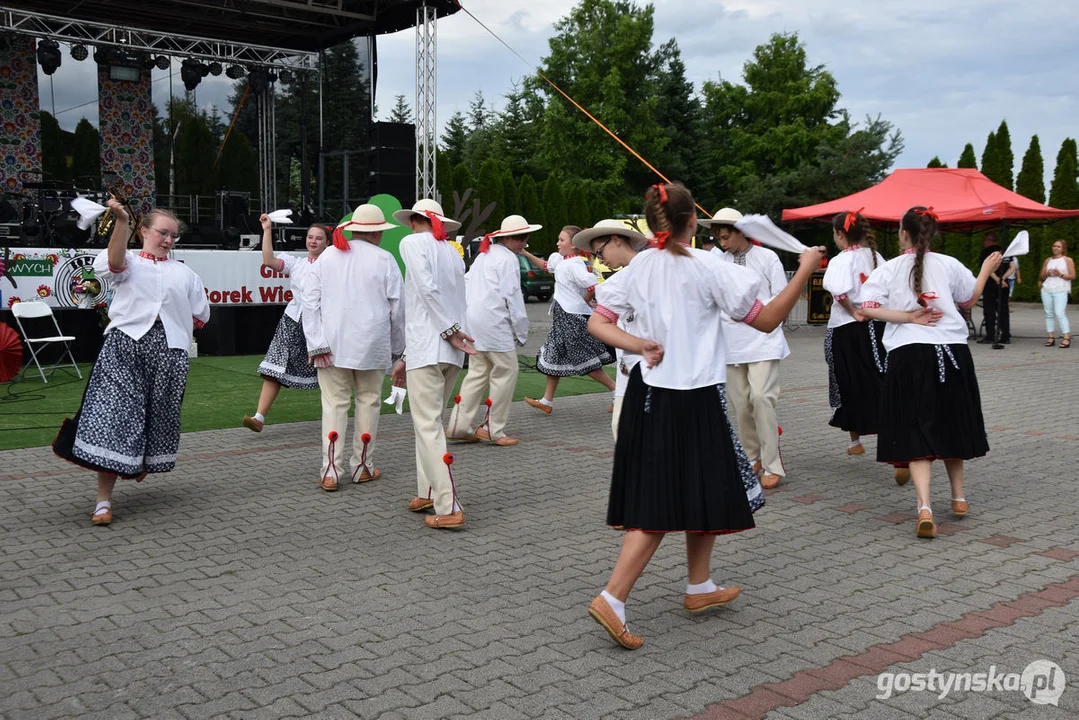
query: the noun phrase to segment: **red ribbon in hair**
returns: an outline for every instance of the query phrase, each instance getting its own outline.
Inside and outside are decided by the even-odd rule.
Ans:
[[[934,292],[927,292],[919,294],[917,301],[919,305],[924,308],[928,306],[928,301],[935,300],[939,299],[939,296]]]
[[[666,231],[655,232],[653,238],[650,242],[651,246],[659,250],[665,249],[667,242],[671,235],[671,232]]]
[[[922,209],[915,209],[914,212],[918,215],[931,217],[935,221],[939,222],[939,217],[934,211],[933,207],[929,206],[928,208]]]
[[[441,219],[438,215],[432,211],[426,210],[422,213],[430,220],[432,227],[432,232],[436,240],[443,241],[447,240],[448,237]]]
[[[342,251],[347,252],[351,249],[348,241],[345,237],[341,228],[337,226],[333,233],[333,246]]]
[[[667,192],[663,184],[656,184],[651,187],[657,190],[660,204],[666,204],[668,200]]]
[[[845,218],[843,227],[845,232],[849,230],[857,221],[857,217],[865,208],[863,207],[856,211],[847,213]]]

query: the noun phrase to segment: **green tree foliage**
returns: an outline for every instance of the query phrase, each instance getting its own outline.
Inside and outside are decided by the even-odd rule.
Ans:
[[[450,158],[448,153],[442,150],[436,150],[436,187],[440,197],[440,203],[447,212],[452,211],[454,203],[453,198],[454,183],[453,172],[453,167],[450,162]]]
[[[468,131],[465,124],[465,117],[458,111],[451,116],[442,135],[442,147],[452,168],[463,161],[465,148],[468,137]]]
[[[515,82],[505,97],[506,101],[504,109],[498,114],[492,135],[494,141],[498,143],[497,156],[501,164],[517,173],[533,171],[535,163],[537,150],[535,122],[531,118],[528,107],[538,102],[534,94],[523,89]]]
[[[475,179],[467,166],[463,163],[459,163],[453,170],[453,188],[454,192],[461,196],[469,189],[475,191],[476,185]]]
[[[610,214],[610,208],[606,199],[601,194],[594,194],[591,200],[590,207],[590,225],[594,226],[598,221],[609,218]]]
[[[934,156],[927,165],[927,168],[945,168],[948,166],[942,162],[938,156]]]
[[[395,96],[395,103],[388,118],[389,122],[398,123],[412,123],[412,109],[408,105],[403,94],[399,94]]]
[[[1038,136],[1034,135],[1023,158],[1022,165],[1016,184],[1016,192],[1039,203],[1044,203],[1046,199],[1044,180],[1044,164]]]
[[[693,85],[686,77],[686,70],[677,42],[672,39],[659,48],[657,55],[659,63],[656,84],[658,103],[656,111],[657,121],[666,138],[664,150],[656,157],[657,165],[669,179],[682,181],[690,188],[700,190],[706,169],[699,161],[699,153],[702,142],[701,117],[702,110]]]
[[[503,210],[505,215],[516,214],[522,214],[521,210],[519,194],[517,185],[511,172],[508,169],[504,174],[502,180],[502,194]],[[499,223],[502,218],[498,218]]]
[[[62,130],[54,116],[43,110],[40,113],[40,134],[42,165],[42,171],[45,178],[61,180],[70,179],[71,175],[70,163],[71,159],[71,152],[69,134]]]
[[[986,143],[981,159],[981,172],[992,181],[997,182],[1001,176],[999,151],[998,151],[995,131],[991,131],[988,136]]]
[[[999,184],[1010,190],[1014,190],[1014,168],[1015,160],[1009,131],[1006,121],[1002,121],[996,133],[996,143],[999,180],[993,178]]]
[[[216,167],[217,171],[216,186],[220,188],[243,192],[249,192],[256,197],[259,190],[257,156],[248,138],[240,131],[234,130],[221,150],[221,155]]]
[[[535,181],[530,174],[523,174],[519,184],[518,193],[520,212],[530,224],[536,224],[545,225],[545,218],[542,205],[541,205]],[[533,252],[538,252],[547,228],[545,227],[534,239],[530,239],[530,244],[535,244]]]
[[[488,159],[481,167],[476,186],[476,196],[484,207],[494,202],[495,206],[487,221],[487,226],[497,227],[501,220],[505,215],[505,205],[502,188],[502,173],[495,159]]]
[[[957,163],[957,168],[962,168],[977,169],[977,160],[973,145],[969,143],[967,143]]]
[[[557,176],[551,175],[544,184],[542,196],[545,218],[545,227],[543,233],[552,252],[554,248],[559,234],[564,226],[569,224],[567,204],[562,185]]]
[[[87,182],[96,182],[101,176],[101,167],[100,163],[101,149],[99,132],[86,118],[82,118],[76,126],[71,149],[71,163],[72,176],[83,185]]]
[[[591,211],[589,203],[589,196],[582,183],[571,183],[565,189],[568,223],[583,227],[591,226]]]
[[[1049,196],[1049,205],[1055,208],[1066,209],[1079,208],[1079,185],[1077,185],[1077,175],[1079,168],[1076,140],[1072,138],[1065,138],[1057,155],[1055,168]],[[1068,239],[1069,247],[1075,247],[1075,241],[1079,235],[1076,228],[1077,222],[1068,220],[1055,222],[1050,230],[1053,237]]]

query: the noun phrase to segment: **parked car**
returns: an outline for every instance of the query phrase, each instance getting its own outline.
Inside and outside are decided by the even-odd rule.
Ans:
[[[521,284],[522,292],[526,301],[533,296],[541,302],[546,302],[552,297],[554,289],[554,277],[552,273],[536,269],[526,257],[519,255],[518,259],[521,272]]]

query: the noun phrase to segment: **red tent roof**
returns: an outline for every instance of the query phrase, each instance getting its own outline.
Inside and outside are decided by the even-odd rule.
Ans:
[[[1006,220],[1052,220],[1079,216],[1079,210],[1059,210],[1033,201],[996,184],[975,169],[923,168],[895,170],[879,184],[860,192],[831,201],[801,208],[784,210],[781,217],[784,222],[815,219],[826,220],[840,212],[861,210],[862,214],[871,220],[898,223],[904,213],[912,207],[920,205],[932,207],[942,223],[955,224],[994,224]]]

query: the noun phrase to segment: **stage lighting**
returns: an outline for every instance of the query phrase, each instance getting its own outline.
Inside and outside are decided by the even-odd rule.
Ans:
[[[167,56],[163,55],[159,55],[155,58],[154,63],[155,67],[160,70],[168,70],[171,64],[170,60]]]
[[[74,44],[70,50],[70,54],[73,59],[80,62],[86,60],[89,56],[89,52],[86,46],[81,44]]]
[[[256,67],[249,72],[248,80],[251,90],[257,94],[264,92],[269,87],[270,79],[268,74],[265,68]]]
[[[46,75],[52,75],[60,67],[62,60],[59,45],[56,41],[49,39],[44,39],[39,42],[37,49],[37,61]]]
[[[188,92],[192,92],[199,84],[206,73],[204,72],[205,66],[198,61],[192,58],[183,60],[180,75],[185,87]]]
[[[214,62],[209,65],[209,73],[216,77],[222,74],[223,69],[221,64],[217,62]]]
[[[279,75],[279,79],[283,82],[287,84],[291,84],[295,79],[294,75],[291,70],[283,69]]]
[[[240,66],[236,65],[232,65],[227,68],[225,73],[227,77],[231,79],[236,80],[243,78],[245,73],[244,69]]]

